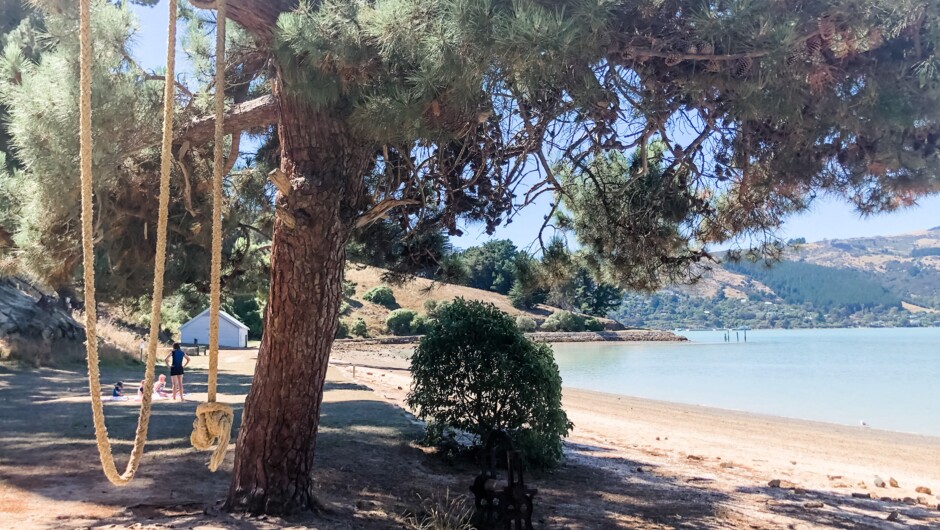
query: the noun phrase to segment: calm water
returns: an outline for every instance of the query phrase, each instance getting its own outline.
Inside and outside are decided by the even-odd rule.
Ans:
[[[685,332],[690,343],[553,344],[565,386],[654,399],[850,425],[864,421],[873,428],[940,436],[940,328],[902,329],[750,330],[746,342],[724,343],[723,332]]]

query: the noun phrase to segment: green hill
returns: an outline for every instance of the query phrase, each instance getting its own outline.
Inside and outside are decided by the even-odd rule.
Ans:
[[[669,287],[653,295],[629,294],[621,308],[612,316],[627,325],[667,328],[782,327],[905,326],[940,325],[940,233],[940,227],[929,230],[900,235],[824,241],[788,247],[782,262],[769,266],[747,262],[724,263],[705,274],[697,285]]]

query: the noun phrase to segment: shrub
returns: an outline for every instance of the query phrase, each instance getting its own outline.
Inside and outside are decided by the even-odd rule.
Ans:
[[[408,335],[412,333],[412,324],[417,314],[415,311],[408,309],[396,309],[390,313],[386,321],[386,324],[389,332],[395,335]]]
[[[441,301],[432,299],[429,299],[424,302],[423,306],[425,310],[428,315],[433,315],[436,313],[437,309],[440,304],[445,303]]]
[[[343,320],[339,320],[337,328],[335,338],[349,338],[349,326],[347,322]]]
[[[343,287],[342,296],[345,298],[350,298],[354,296],[356,291],[357,283],[345,280],[343,282]]]
[[[392,289],[387,286],[383,285],[372,288],[363,295],[363,300],[369,301],[386,307],[391,308],[397,304]]]
[[[428,315],[424,314],[418,314],[414,319],[411,324],[411,333],[414,335],[422,335],[427,333],[433,320]]]
[[[345,300],[341,300],[340,303],[339,310],[339,314],[342,315],[347,315],[351,308],[350,304]]]
[[[366,337],[368,333],[367,323],[361,318],[357,318],[357,319],[351,327],[350,332],[353,336],[360,337]]]
[[[529,317],[523,316],[518,316],[516,319],[516,324],[520,331],[525,332],[530,332],[535,331],[537,326],[535,320]]]
[[[511,317],[490,304],[458,298],[438,314],[429,331],[421,340],[412,357],[411,367],[413,382],[407,403],[436,430],[455,429],[471,434],[477,445],[490,431],[501,430],[508,432],[530,466],[549,467],[558,463],[562,456],[562,439],[572,427],[561,407],[561,379],[549,345],[527,340]]]
[[[567,311],[562,310],[554,313],[548,317],[541,327],[543,331],[555,332],[559,331],[564,332],[578,332],[585,331],[587,318],[583,316]]]
[[[436,318],[439,312],[443,310],[450,305],[451,302],[446,300],[442,301],[434,300],[427,300],[424,304],[425,311],[430,318]]]
[[[603,331],[604,327],[603,322],[596,318],[591,317],[584,320],[584,326],[586,331],[595,331],[593,332]]]

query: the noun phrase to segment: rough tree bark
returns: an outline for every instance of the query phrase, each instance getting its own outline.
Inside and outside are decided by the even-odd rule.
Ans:
[[[314,454],[325,375],[337,325],[345,261],[345,246],[362,208],[363,176],[374,160],[374,150],[359,141],[346,125],[342,108],[314,109],[286,83],[279,69],[273,84],[281,152],[281,170],[290,182],[290,188],[277,196],[277,212],[271,251],[271,284],[265,315],[265,331],[259,351],[258,361],[238,434],[233,475],[226,506],[228,510],[273,514],[288,514],[317,508],[313,487]],[[227,16],[255,36],[262,45],[271,41],[279,14],[294,8],[298,0],[226,0]],[[197,7],[214,9],[215,0],[190,0]]]
[[[313,463],[322,394],[329,356],[337,325],[345,261],[345,246],[355,221],[355,201],[370,159],[335,112],[310,108],[299,98],[291,97],[278,80],[275,84],[279,105],[278,131],[281,147],[281,169],[290,181],[290,191],[277,197],[278,216],[273,235],[269,300],[265,317],[265,330],[258,356],[258,362],[237,439],[233,477],[226,505],[229,510],[284,515],[316,507],[313,491]]]

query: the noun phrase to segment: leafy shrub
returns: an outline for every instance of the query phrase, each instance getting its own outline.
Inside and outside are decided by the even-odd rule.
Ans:
[[[441,301],[437,300],[427,300],[424,304],[425,311],[430,318],[436,318],[439,312],[445,309],[449,306],[451,302],[446,300]]]
[[[351,308],[350,304],[345,300],[341,300],[339,308],[339,314],[342,315],[347,315],[349,312]]]
[[[392,309],[396,304],[396,300],[393,292],[391,288],[384,285],[383,285],[372,288],[363,295],[363,299]]]
[[[349,338],[349,326],[347,322],[343,320],[339,320],[337,328],[335,338]]]
[[[523,316],[518,316],[516,319],[516,324],[520,331],[525,332],[530,332],[534,331],[537,327],[535,320],[529,317]]]
[[[392,311],[387,318],[386,323],[389,332],[395,335],[408,335],[412,333],[412,324],[417,314],[415,311],[403,308]]]
[[[424,314],[418,314],[414,319],[411,324],[411,333],[415,335],[422,335],[426,333],[430,328],[430,326],[433,321],[428,315]]]
[[[584,326],[586,331],[595,331],[593,332],[603,331],[605,325],[599,319],[593,318],[586,318],[584,321]]]
[[[345,280],[343,282],[343,287],[342,296],[345,298],[350,298],[354,296],[356,291],[357,283]]]
[[[353,336],[360,337],[366,337],[368,333],[367,323],[361,318],[357,318],[357,319],[351,327],[350,332]]]
[[[573,427],[561,407],[561,379],[549,345],[528,340],[518,328],[512,317],[498,310],[494,305],[459,298],[440,312],[414,353],[411,364],[413,383],[408,399],[409,406],[438,430],[455,429],[471,434],[477,445],[490,431],[501,430],[508,432],[530,466],[551,467],[562,458],[562,439]]]
[[[554,313],[548,317],[542,325],[540,330],[552,332],[580,332],[585,331],[586,325],[587,317],[563,310]]]
[[[425,310],[429,315],[435,312],[440,301],[432,299],[427,299],[423,305]]]

